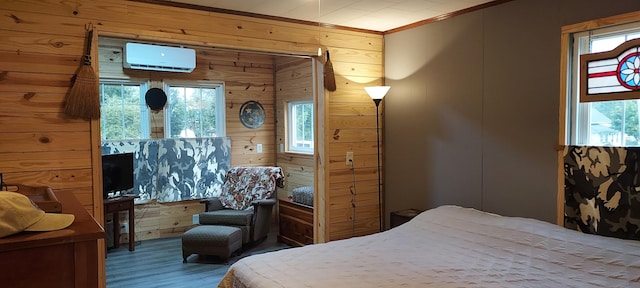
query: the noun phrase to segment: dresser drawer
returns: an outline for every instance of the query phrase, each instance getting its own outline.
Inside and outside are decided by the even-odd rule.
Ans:
[[[313,242],[314,214],[313,207],[308,206],[292,202],[290,198],[281,198],[278,200],[279,222],[279,241],[296,246],[301,246],[315,243]]]
[[[281,237],[284,237],[299,243],[299,245],[304,245],[313,244],[313,227],[312,223],[305,222],[293,217],[286,215],[281,214],[279,219],[280,227],[280,233]]]
[[[133,209],[131,202],[125,201],[121,202],[117,202],[109,203],[104,205],[105,213],[108,213],[120,211],[131,209]]]
[[[305,206],[298,205],[294,204],[284,204],[284,203],[279,206],[279,213],[282,215],[287,215],[296,218],[300,219],[302,221],[313,224],[313,210]]]

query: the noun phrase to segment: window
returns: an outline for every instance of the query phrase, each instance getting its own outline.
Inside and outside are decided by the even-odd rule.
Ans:
[[[570,144],[579,145],[610,146],[640,146],[640,112],[638,108],[640,103],[639,99],[608,101],[586,102],[582,103],[578,102],[579,96],[580,55],[584,54],[609,51],[628,40],[640,38],[640,23],[628,24],[582,32],[573,34],[573,45],[571,69],[571,95],[569,117],[568,137]]]
[[[142,95],[142,91],[146,91],[147,87],[146,83],[136,83],[116,81],[101,81],[100,86],[101,108],[101,140],[145,139],[149,137],[149,130],[148,109]]]
[[[166,89],[168,100],[168,106],[165,121],[165,134],[170,138],[221,137],[225,135],[225,125],[224,86],[218,83],[196,84],[191,84],[171,83],[166,85]]]
[[[288,150],[292,152],[313,153],[314,149],[313,112],[313,101],[297,101],[288,103],[288,127],[287,131],[288,141]]]

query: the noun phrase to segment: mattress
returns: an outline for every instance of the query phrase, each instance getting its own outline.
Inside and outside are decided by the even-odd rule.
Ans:
[[[587,234],[533,219],[501,216],[459,206],[442,206],[421,213],[410,221],[393,229],[371,235],[277,251],[244,258],[233,264],[220,282],[219,287],[332,287],[506,287],[640,287],[640,242]]]

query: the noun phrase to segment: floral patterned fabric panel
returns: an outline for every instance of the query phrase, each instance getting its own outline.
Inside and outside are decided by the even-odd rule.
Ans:
[[[123,153],[134,153],[134,187],[132,193],[137,195],[136,203],[144,203],[156,198],[158,143],[154,140],[131,140],[129,141],[110,141],[102,143],[102,155],[118,154]]]
[[[225,182],[222,188],[222,192],[219,198],[224,207],[237,210],[243,210],[249,208],[254,200],[265,199],[271,198],[275,192],[277,187],[284,188],[284,177],[280,167],[235,167],[228,171]]]
[[[224,137],[216,137],[214,138],[176,139],[163,139],[160,143],[158,157],[158,202],[170,202],[219,196],[226,172],[229,170],[230,160],[230,138]]]
[[[565,227],[578,230],[587,233],[626,239],[640,240],[640,148],[634,147],[604,147],[582,146],[567,146],[564,150],[565,198]]]
[[[144,203],[154,199],[160,202],[170,202],[219,196],[224,177],[229,169],[231,144],[229,137],[216,137],[212,138],[176,139],[141,140],[121,141],[110,141],[102,143],[102,155],[130,152],[134,152],[134,194],[139,195],[135,203]]]

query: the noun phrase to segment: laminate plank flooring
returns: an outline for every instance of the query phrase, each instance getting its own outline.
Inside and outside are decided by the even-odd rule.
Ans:
[[[241,255],[232,256],[226,263],[214,256],[192,255],[188,257],[188,263],[182,263],[181,237],[177,237],[148,240],[137,242],[135,251],[128,251],[128,245],[122,245],[117,249],[108,250],[106,262],[106,280],[107,288],[160,288],[164,287],[181,288],[198,287],[196,288],[216,287],[230,266],[241,258],[256,254],[288,248],[288,245],[277,242],[277,233],[271,232],[266,240],[252,247],[244,249]]]

